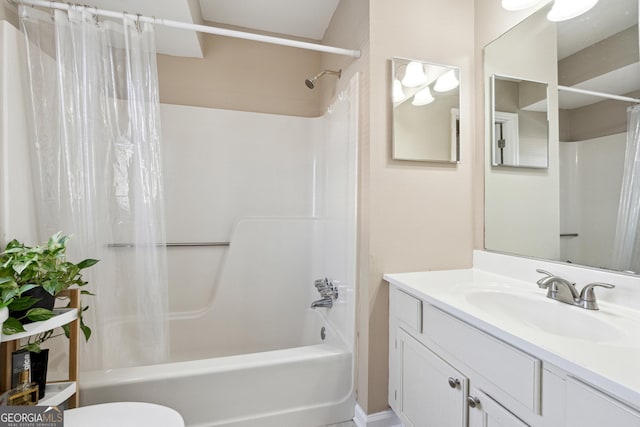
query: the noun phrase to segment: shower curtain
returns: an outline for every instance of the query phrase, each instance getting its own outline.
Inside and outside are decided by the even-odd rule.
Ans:
[[[619,270],[640,273],[640,104],[628,108],[628,126],[624,168],[616,229],[613,257],[613,268]]]
[[[42,241],[59,229],[70,236],[68,258],[76,261],[86,258],[98,258],[100,262],[83,273],[94,296],[83,295],[82,303],[90,308],[84,312],[84,320],[93,330],[90,340],[80,348],[82,370],[113,368],[163,362],[168,356],[168,309],[162,174],[161,167],[159,107],[154,31],[152,26],[124,16],[122,22],[102,21],[92,14],[92,8],[71,6],[69,11],[43,12],[20,5],[20,25],[25,35],[32,159],[39,236]]]

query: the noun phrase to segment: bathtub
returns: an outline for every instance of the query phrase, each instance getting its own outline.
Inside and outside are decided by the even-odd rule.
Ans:
[[[187,426],[280,427],[315,427],[351,419],[354,415],[355,397],[353,390],[353,357],[349,348],[327,323],[322,309],[317,311],[309,309],[306,321],[311,338],[305,336],[301,346],[284,349],[131,368],[83,372],[80,381],[80,397],[81,405],[120,401],[141,401],[160,404],[176,409],[184,418]],[[325,340],[321,338],[321,327],[325,328]]]

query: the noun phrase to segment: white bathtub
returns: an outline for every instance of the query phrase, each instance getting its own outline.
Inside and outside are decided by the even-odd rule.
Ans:
[[[81,373],[80,395],[81,405],[120,401],[142,401],[166,405],[180,412],[188,426],[281,427],[315,427],[347,420],[353,417],[355,402],[353,390],[353,356],[348,348],[323,320],[323,313],[309,310],[310,323],[316,324],[315,337],[316,344],[271,351],[131,368],[116,369],[103,372],[92,371]],[[323,342],[320,337],[321,323],[326,327],[326,338]]]

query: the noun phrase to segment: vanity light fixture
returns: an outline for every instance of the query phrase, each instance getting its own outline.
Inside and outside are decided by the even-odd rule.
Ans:
[[[434,101],[434,99],[428,86],[423,89],[422,89],[415,94],[412,103],[412,105],[417,106],[421,106],[426,105]]]
[[[404,78],[402,80],[402,85],[406,87],[417,87],[427,82],[427,78],[424,72],[423,66],[420,62],[412,61],[407,65]]]
[[[542,0],[502,0],[502,7],[509,11],[515,11],[525,9],[535,5]]]
[[[455,70],[450,70],[438,78],[434,86],[434,90],[437,92],[446,92],[458,87],[459,83],[456,74]]]
[[[548,21],[556,22],[568,20],[578,16],[586,12],[592,8],[597,4],[598,0],[555,0],[555,1],[547,16]]]
[[[547,15],[548,21],[556,22],[568,20],[576,17],[586,12],[592,8],[597,4],[598,0],[555,0],[551,9]],[[502,0],[501,2],[502,6],[505,10],[514,11],[525,9],[533,6],[541,2],[541,0]]]
[[[401,82],[399,81],[401,80],[395,79],[393,83],[393,89],[392,98],[394,103],[402,102],[406,97],[406,93],[405,95]]]

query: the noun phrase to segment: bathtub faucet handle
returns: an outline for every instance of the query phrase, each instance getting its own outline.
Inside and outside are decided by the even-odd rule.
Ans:
[[[322,307],[331,308],[333,305],[333,301],[338,298],[338,287],[333,284],[327,277],[323,279],[319,279],[315,281],[315,286],[320,294],[321,299],[313,302],[311,306],[313,308]]]

